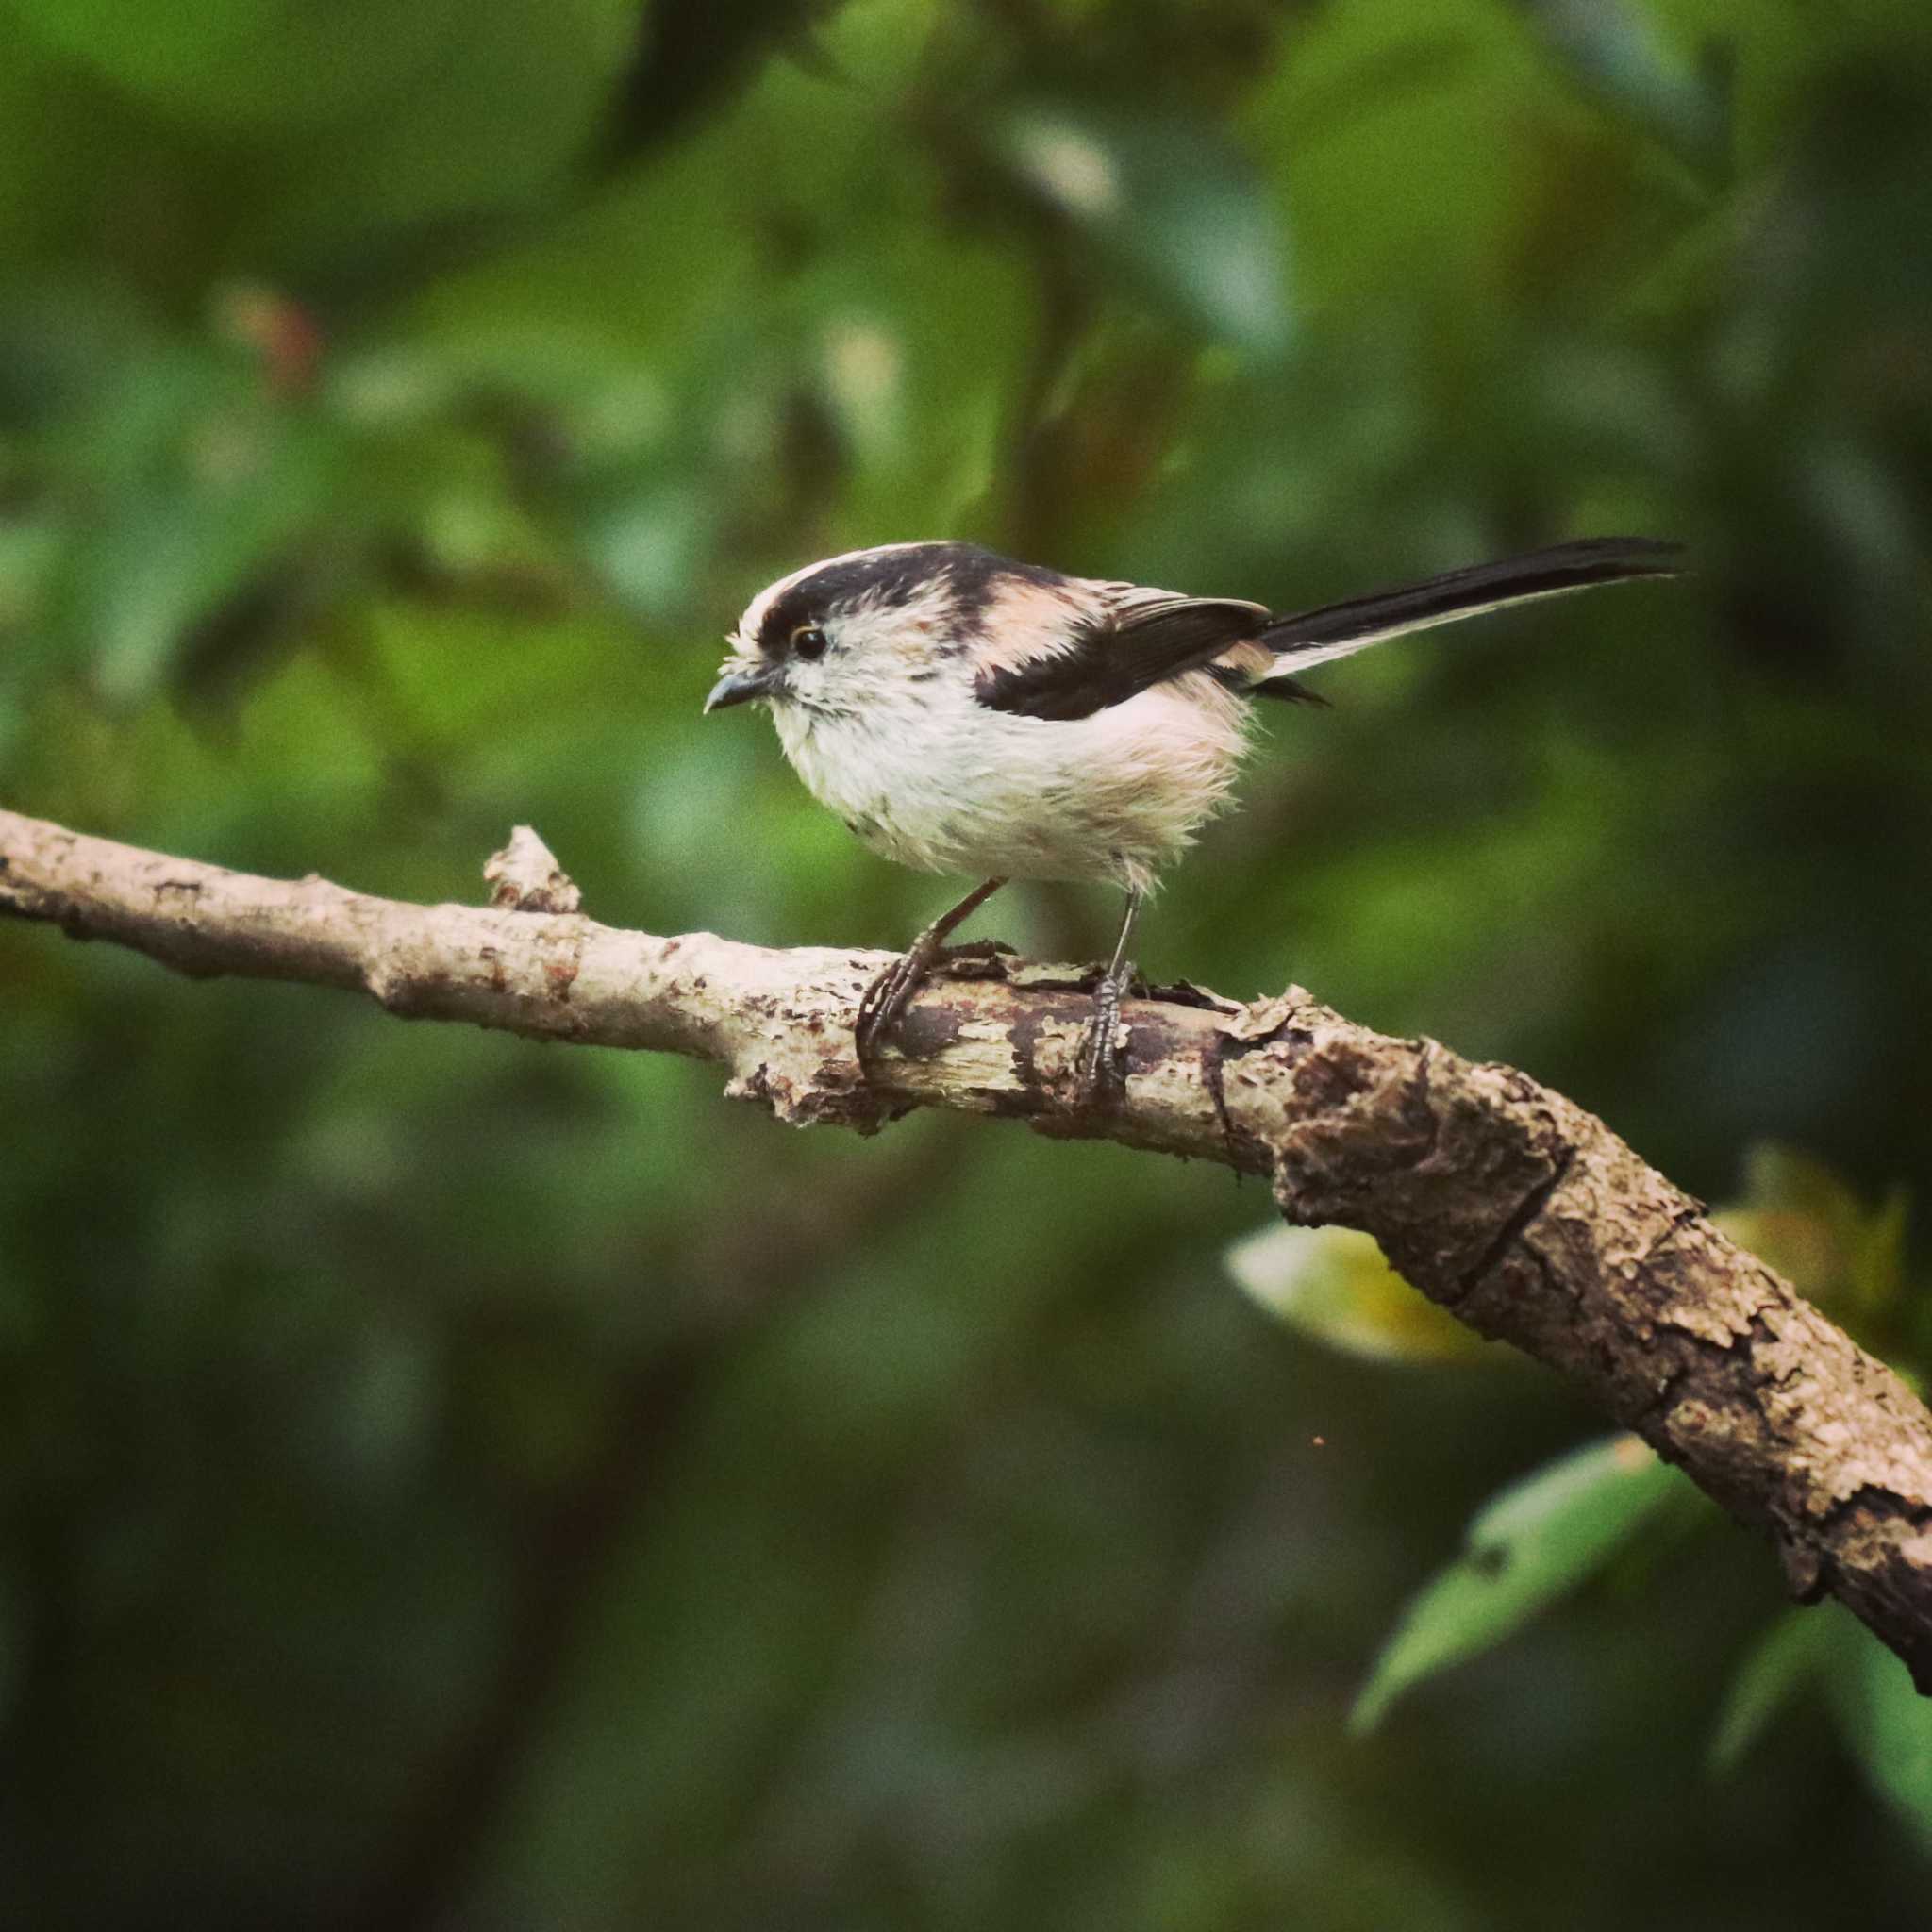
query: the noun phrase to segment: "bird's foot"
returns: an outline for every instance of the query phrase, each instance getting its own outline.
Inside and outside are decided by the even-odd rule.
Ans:
[[[858,1056],[862,1065],[874,1058],[932,969],[942,947],[938,939],[923,934],[912,947],[874,978],[861,997],[855,1024],[855,1039]]]
[[[873,981],[861,998],[855,1025],[858,1053],[861,1064],[874,1058],[923,984],[958,963],[982,963],[1015,953],[1010,945],[995,940],[972,941],[958,946],[946,946],[940,935],[923,933],[910,949]],[[984,976],[968,973],[965,977]]]
[[[1078,1065],[1077,1101],[1084,1108],[1106,1108],[1124,1096],[1124,1078],[1115,1051],[1122,1000],[1134,979],[1134,967],[1124,961],[1117,970],[1103,975],[1095,990],[1093,1015],[1082,1043]]]
[[[855,1022],[855,1041],[861,1068],[875,1056],[944,951],[944,941],[951,932],[1006,882],[998,876],[982,883],[921,933],[906,954],[877,976],[862,995]]]

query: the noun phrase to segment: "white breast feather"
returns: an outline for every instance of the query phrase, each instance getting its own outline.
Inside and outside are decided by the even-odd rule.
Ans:
[[[774,716],[786,754],[809,790],[875,852],[916,869],[980,876],[1111,881],[1143,891],[1225,800],[1243,747],[1244,706],[1204,673],[1189,674],[1077,721],[1046,721],[989,709],[974,696],[971,666],[955,659],[936,679],[918,684],[886,676],[851,709],[816,713],[793,705],[774,706]]]

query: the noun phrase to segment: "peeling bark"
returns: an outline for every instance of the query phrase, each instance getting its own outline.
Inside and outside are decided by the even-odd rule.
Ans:
[[[294,980],[362,992],[401,1017],[461,1021],[540,1039],[683,1054],[724,1066],[727,1090],[793,1124],[830,1123],[868,1132],[921,1105],[1022,1119],[1039,1132],[1216,1160],[1267,1177],[1288,1220],[1365,1229],[1410,1282],[1474,1327],[1565,1373],[1740,1519],[1769,1530],[1797,1596],[1837,1595],[1907,1662],[1921,1691],[1932,1693],[1932,1417],[1897,1377],[1715,1227],[1697,1204],[1647,1166],[1600,1122],[1521,1073],[1355,1025],[1297,989],[1246,1008],[1184,985],[1124,1006],[1124,1099],[1103,1110],[1079,1106],[1075,1062],[1093,977],[991,954],[964,957],[920,995],[869,1080],[852,1054],[852,1024],[860,995],[890,956],[816,948],[767,950],[700,933],[666,938],[606,927],[575,911],[519,908],[576,904],[570,882],[534,838],[494,866],[505,906],[424,907],[355,893],[318,878],[274,881],[116,844],[0,810],[0,911],[135,948],[182,973]]]

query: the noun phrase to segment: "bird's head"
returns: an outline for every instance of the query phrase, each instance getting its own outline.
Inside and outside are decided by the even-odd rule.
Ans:
[[[914,542],[854,552],[808,566],[769,586],[751,601],[729,641],[732,648],[704,706],[709,711],[757,700],[824,714],[845,713],[921,690],[972,650],[984,634],[988,612],[1004,591],[1027,581],[1056,576],[959,542]]]

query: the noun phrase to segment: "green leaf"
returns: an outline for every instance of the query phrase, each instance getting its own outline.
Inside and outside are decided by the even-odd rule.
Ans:
[[[167,680],[195,629],[249,591],[327,509],[341,476],[341,444],[328,427],[254,392],[245,377],[208,357],[186,353],[105,392],[90,418],[73,489],[86,488],[97,514],[64,545],[43,630],[49,652],[87,658],[96,691],[114,703],[138,703]]]
[[[1274,217],[1257,176],[1241,156],[1209,130],[1187,122],[1149,117],[1129,122],[1054,102],[1015,108],[994,121],[990,132],[991,152],[1023,189],[1075,225],[1103,259],[1156,300],[1205,332],[1259,350],[1275,351],[1286,341],[1288,319],[1282,246]]]
[[[333,128],[307,140],[291,155],[286,184],[246,237],[257,260],[347,273],[362,273],[361,254],[376,241],[417,225],[513,209],[547,193],[563,178],[596,127],[632,34],[608,18],[604,0],[493,0],[491,7],[470,9],[411,93],[408,113],[369,112],[356,125],[353,140]]]
[[[1774,1619],[1733,1673],[1708,1749],[1707,1766],[1715,1775],[1732,1772],[1760,1738],[1771,1721],[1798,1691],[1816,1679],[1826,1664],[1835,1637],[1830,1618],[1815,1609],[1793,1608]]]
[[[1351,1714],[1351,1728],[1359,1734],[1373,1729],[1401,1692],[1444,1669],[1491,1648],[1550,1603],[1597,1571],[1682,1491],[1685,1479],[1633,1435],[1621,1434],[1574,1451],[1501,1493],[1471,1523],[1462,1555],[1412,1602],[1375,1666]]]
[[[1694,71],[1661,40],[1646,13],[1611,0],[1531,0],[1526,12],[1533,26],[1583,86],[1666,144],[1695,168],[1714,175],[1722,170],[1729,146],[1724,69],[1714,58]]]
[[[299,4],[299,0],[198,0],[191,7],[130,7],[122,0],[13,0],[21,20],[49,46],[87,67],[108,83],[158,108],[223,127],[275,132],[291,122],[311,124],[367,111],[371,104],[400,92],[427,66],[458,46],[470,27],[457,0],[334,0],[326,8]]]
[[[1876,1211],[1867,1216],[1855,1238],[1849,1260],[1849,1282],[1852,1305],[1864,1311],[1880,1314],[1895,1302],[1905,1282],[1906,1242],[1910,1203],[1909,1192],[1902,1186],[1894,1186]]]
[[[1932,1855],[1932,1700],[1917,1694],[1905,1664],[1864,1627],[1840,1611],[1832,1621],[1838,1637],[1828,1666],[1832,1708],[1843,1742],[1873,1788],[1910,1830],[1926,1855]]]
[[[1789,1611],[1774,1621],[1743,1660],[1733,1677],[1709,1750],[1712,1771],[1730,1771],[1761,1737],[1770,1720],[1799,1692],[1809,1690],[1823,1697],[1844,1746],[1876,1795],[1893,1810],[1928,1854],[1932,1854],[1932,1700],[1919,1695],[1903,1662],[1838,1604],[1824,1604],[1813,1609]]]
[[[1307,1334],[1344,1353],[1377,1360],[1408,1362],[1494,1361],[1510,1358],[1417,1291],[1388,1264],[1373,1236],[1342,1228],[1307,1228],[1277,1224],[1243,1238],[1227,1248],[1225,1261],[1238,1285],[1269,1311]]]

